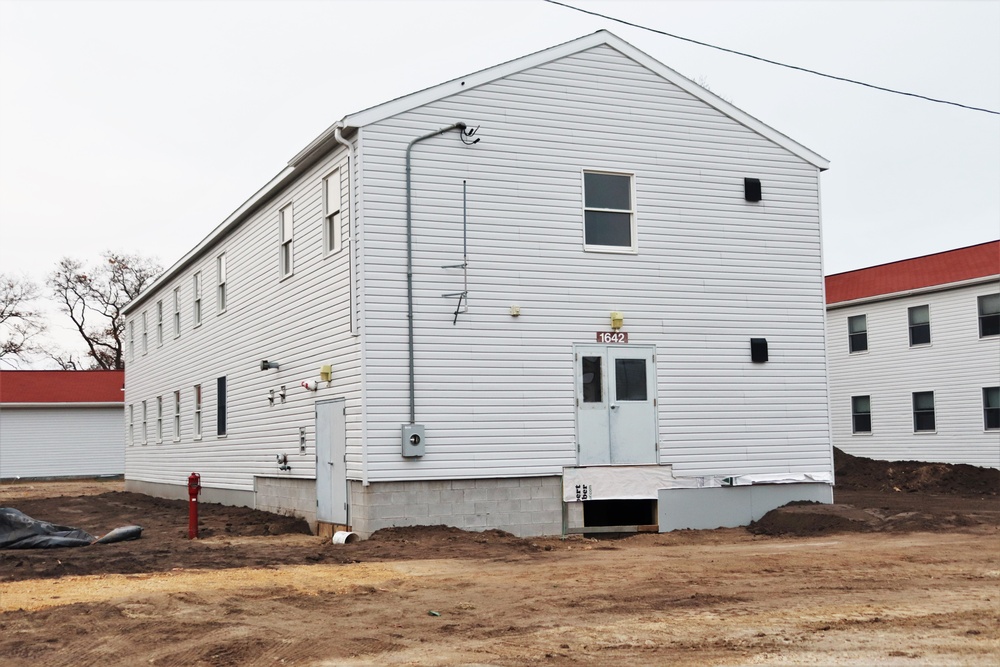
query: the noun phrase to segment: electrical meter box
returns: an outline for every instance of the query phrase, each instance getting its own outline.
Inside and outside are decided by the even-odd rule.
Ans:
[[[401,429],[402,435],[402,456],[407,458],[424,456],[425,451],[425,441],[424,426],[419,424],[404,424]]]

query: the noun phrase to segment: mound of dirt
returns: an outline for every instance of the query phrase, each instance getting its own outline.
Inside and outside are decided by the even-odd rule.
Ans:
[[[885,461],[853,456],[834,447],[835,489],[871,491],[904,492],[917,492],[933,494],[988,495],[1000,495],[1000,469],[978,467],[964,464],[931,463],[914,461]]]

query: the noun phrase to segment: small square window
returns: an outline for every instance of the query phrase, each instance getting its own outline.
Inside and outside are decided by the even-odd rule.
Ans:
[[[584,231],[585,249],[622,252],[636,250],[635,223],[632,187],[633,175],[586,171],[584,175]]]
[[[934,392],[916,392],[912,394],[913,417],[914,429],[915,432],[931,432],[936,430],[935,419]]]
[[[868,347],[866,315],[862,315],[852,316],[848,318],[849,339],[849,351],[852,353],[867,351]]]
[[[929,306],[923,305],[914,307],[908,308],[909,335],[910,346],[925,345],[931,343],[931,335],[929,317]]]
[[[984,427],[988,430],[996,430],[1000,429],[1000,386],[983,388]]]
[[[980,337],[985,337],[1000,336],[1000,293],[978,296],[979,328],[979,333]]]
[[[871,433],[872,428],[870,402],[870,396],[852,396],[852,429],[853,433]]]

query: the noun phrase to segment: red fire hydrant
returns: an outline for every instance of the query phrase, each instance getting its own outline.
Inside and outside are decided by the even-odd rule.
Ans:
[[[200,474],[196,473],[191,473],[188,478],[189,506],[189,539],[194,539],[198,538],[198,496],[201,490]]]

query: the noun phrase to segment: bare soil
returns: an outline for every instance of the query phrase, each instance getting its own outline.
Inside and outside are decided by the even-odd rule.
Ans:
[[[362,542],[339,546],[311,535],[302,521],[243,508],[201,504],[200,540],[187,540],[187,504],[123,492],[121,482],[24,482],[0,485],[0,506],[12,506],[35,518],[81,528],[96,535],[129,523],[145,527],[141,540],[73,549],[0,551],[0,659],[3,665],[457,665],[588,664],[779,665],[997,665],[1000,657],[1000,471],[935,464],[874,462],[837,452],[836,505],[794,505],[771,512],[749,528],[634,535],[621,538],[520,539],[499,531],[472,533],[442,526],[383,530]]]

